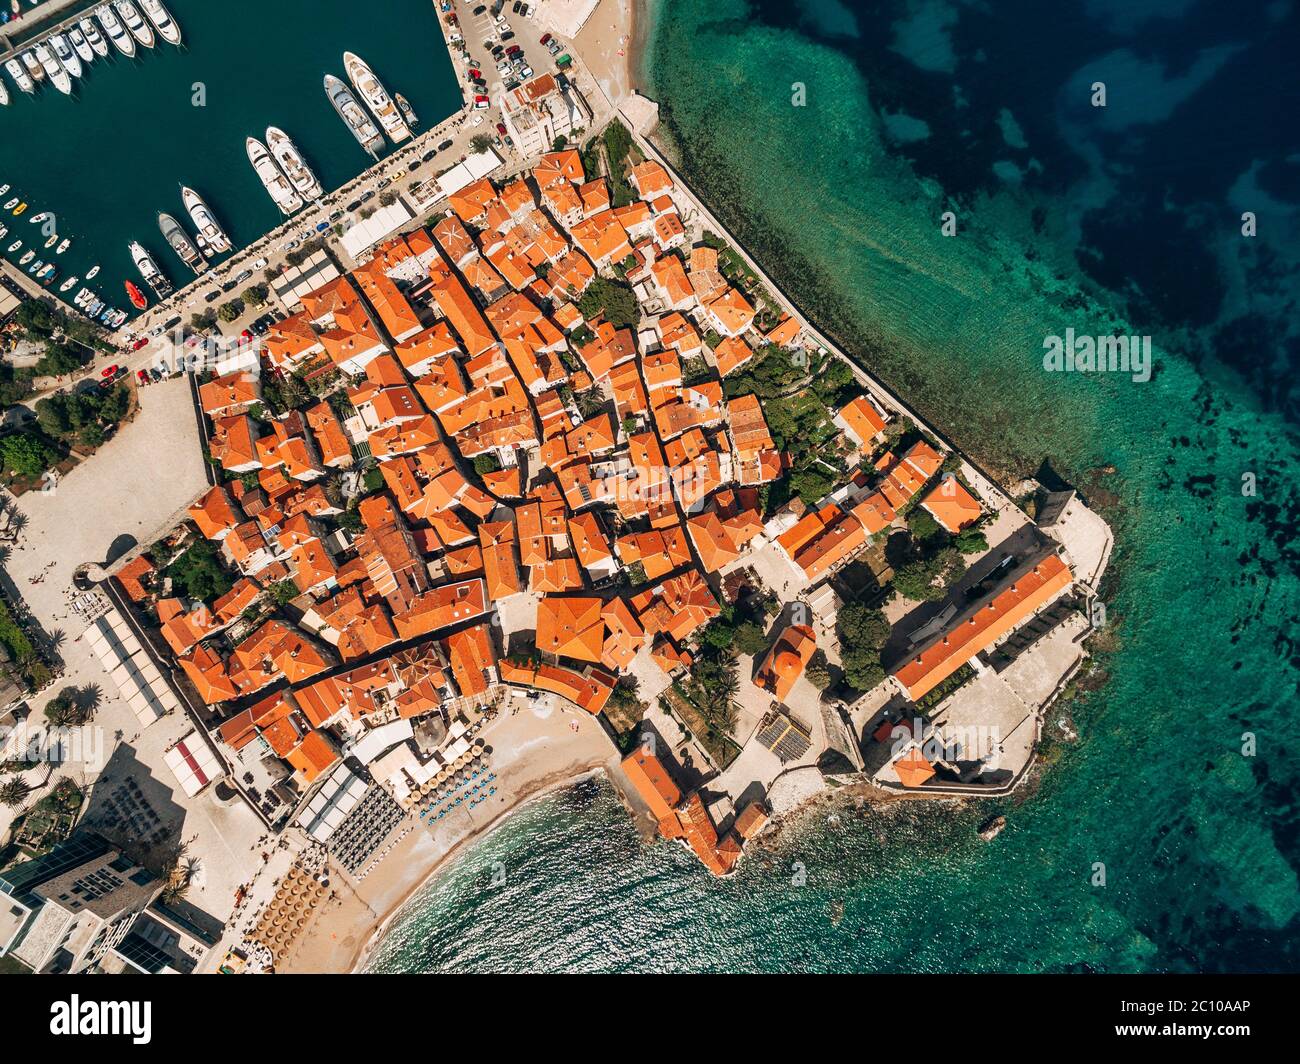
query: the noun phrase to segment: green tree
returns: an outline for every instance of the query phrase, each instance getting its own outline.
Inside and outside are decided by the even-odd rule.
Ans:
[[[0,460],[5,468],[21,476],[38,476],[57,462],[58,454],[51,445],[42,437],[32,433],[20,433],[4,437],[0,442]]]
[[[805,677],[819,690],[826,690],[830,686],[832,679],[827,659],[824,653],[819,648],[811,657],[805,669]]]
[[[81,723],[82,714],[75,697],[75,692],[66,689],[50,699],[45,708],[44,713],[47,720],[53,727],[69,727]]]
[[[640,313],[635,294],[631,288],[625,284],[597,276],[578,300],[578,307],[585,318],[592,319],[602,314],[615,328],[634,327],[639,321]]]
[[[83,426],[77,433],[77,443],[85,448],[96,448],[102,445],[106,439],[104,429],[97,423],[93,423]]]
[[[223,322],[229,323],[235,321],[244,312],[244,306],[240,300],[236,299],[222,304],[218,311],[218,317]]]
[[[476,154],[482,154],[487,152],[493,145],[493,137],[486,133],[480,133],[472,137],[470,143],[470,150]]]
[[[22,806],[31,790],[30,786],[20,778],[15,777],[6,780],[0,787],[0,803],[11,808],[17,808]]]
[[[51,341],[46,343],[44,353],[36,365],[37,373],[44,376],[61,376],[75,371],[83,366],[86,360],[81,350],[69,344]]]
[[[246,306],[253,307],[259,307],[266,303],[268,292],[268,287],[261,283],[248,286],[240,295],[240,298]]]
[[[231,578],[221,566],[214,549],[206,540],[198,540],[163,570],[165,576],[171,578],[175,590],[186,597],[206,602],[226,593],[232,586]]]
[[[964,554],[982,553],[989,549],[989,544],[982,531],[976,528],[970,528],[959,533],[955,538],[953,544],[957,550]]]
[[[753,656],[757,655],[766,649],[767,639],[765,632],[760,626],[750,621],[745,621],[734,629],[734,645],[741,653]]]

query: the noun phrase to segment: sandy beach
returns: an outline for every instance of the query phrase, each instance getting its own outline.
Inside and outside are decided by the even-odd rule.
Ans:
[[[492,751],[487,762],[497,776],[494,800],[473,810],[463,807],[433,828],[414,820],[413,827],[361,882],[341,876],[335,878],[336,894],[312,921],[290,954],[277,962],[277,971],[301,973],[338,972],[364,969],[374,947],[403,905],[469,842],[487,832],[522,805],[600,771],[624,792],[619,753],[597,719],[568,704],[527,702],[520,697],[505,701],[502,716],[482,733]]]

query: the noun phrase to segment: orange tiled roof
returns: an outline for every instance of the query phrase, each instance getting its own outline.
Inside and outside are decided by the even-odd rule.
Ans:
[[[945,530],[954,535],[978,519],[982,512],[980,504],[954,476],[946,476],[919,502]]]
[[[785,701],[817,648],[815,634],[811,627],[803,625],[791,625],[782,632],[764,660],[754,680],[756,686],[769,691],[780,701]]]
[[[1057,554],[1048,554],[973,611],[964,613],[943,632],[937,634],[927,646],[892,671],[913,700],[919,699],[977,654],[1017,627],[1073,583],[1073,574],[1068,566]]]

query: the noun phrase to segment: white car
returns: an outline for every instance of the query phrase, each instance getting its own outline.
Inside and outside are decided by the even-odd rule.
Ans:
[[[254,271],[265,268],[268,264],[268,260],[265,258],[260,258],[251,264],[250,269]]]
[[[526,64],[519,68],[518,73],[521,79],[528,79],[532,77],[534,73],[533,69]]]

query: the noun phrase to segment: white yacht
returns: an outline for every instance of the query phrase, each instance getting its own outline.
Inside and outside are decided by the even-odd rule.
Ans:
[[[30,49],[22,54],[22,59],[30,76],[38,83],[45,79],[45,72],[43,66]]]
[[[384,147],[384,137],[369,114],[358,102],[353,94],[341,80],[327,73],[324,77],[324,88],[333,106],[364,150],[373,157],[377,157],[376,152]]]
[[[232,246],[229,238],[215,218],[213,213],[197,192],[186,186],[181,186],[181,193],[183,203],[197,232],[197,240],[201,251],[208,257],[229,251]]]
[[[247,137],[246,146],[249,159],[260,179],[278,208],[287,216],[300,209],[304,202],[285,176],[279,169],[264,145],[255,138]]]
[[[142,16],[132,0],[115,0],[115,5],[121,20],[139,44],[148,48],[154,47],[155,41],[155,36],[152,29]]]
[[[4,64],[7,71],[20,90],[26,93],[34,93],[35,85],[30,76],[23,68],[22,64],[16,58],[9,58]]]
[[[58,60],[72,78],[80,78],[83,73],[81,62],[66,36],[59,32],[50,36],[49,41]]]
[[[7,105],[9,102],[9,95],[7,87],[1,80],[0,83],[0,105]]]
[[[88,41],[79,27],[75,26],[69,28],[67,35],[69,40],[80,59],[86,64],[91,64],[95,58],[95,54]]]
[[[159,35],[167,42],[177,46],[181,45],[182,41],[180,28],[170,13],[160,0],[140,0],[140,6],[149,20],[157,30]]]
[[[102,58],[107,57],[109,53],[109,45],[92,19],[88,17],[82,17],[78,22],[78,27],[93,50],[94,54]]]
[[[411,134],[398,108],[369,66],[354,53],[345,52],[343,56],[345,69],[351,82],[387,136],[396,143],[410,138]]]
[[[58,60],[54,53],[45,43],[41,42],[35,46],[34,52],[41,65],[52,84],[61,92],[68,96],[72,93],[72,82],[67,71]]]
[[[142,276],[160,300],[172,294],[173,288],[170,282],[164,275],[150,255],[138,242],[132,241],[129,245],[129,250],[136,265]]]
[[[317,199],[324,193],[318,180],[306,163],[296,146],[282,130],[276,127],[268,127],[266,131],[266,144],[280,169],[305,201]]]
[[[118,18],[110,4],[105,4],[95,9],[95,13],[109,39],[120,52],[128,57],[133,57],[136,53],[136,46],[135,41]]]

